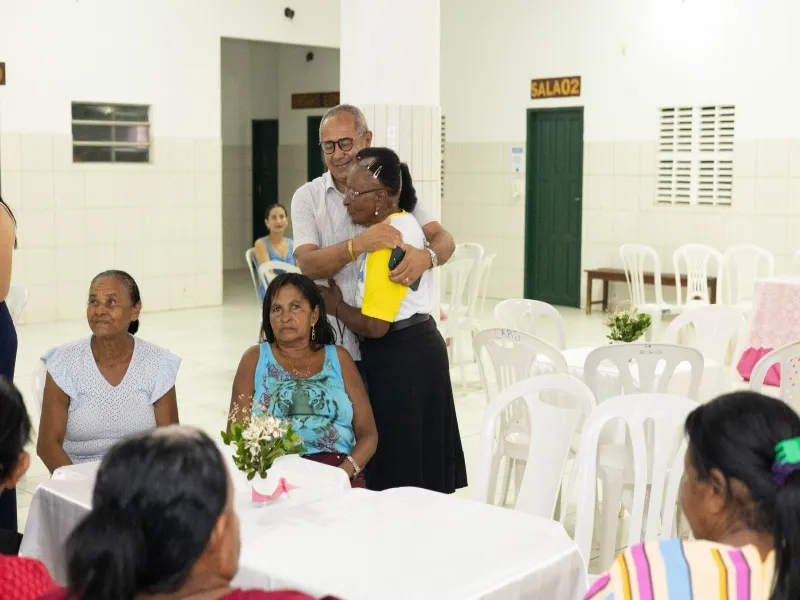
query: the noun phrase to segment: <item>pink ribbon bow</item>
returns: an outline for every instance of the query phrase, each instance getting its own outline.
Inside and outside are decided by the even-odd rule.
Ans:
[[[268,502],[276,499],[282,495],[287,494],[291,490],[297,487],[287,482],[285,478],[281,478],[275,490],[272,494],[266,495],[261,494],[256,491],[255,488],[251,488],[251,498],[253,502]]]

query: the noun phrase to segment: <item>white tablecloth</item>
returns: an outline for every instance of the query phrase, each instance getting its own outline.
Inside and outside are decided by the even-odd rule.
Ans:
[[[725,382],[726,372],[720,363],[707,359],[705,362],[698,400],[702,402],[709,401],[727,390],[729,382]],[[614,365],[609,362],[600,363],[597,381],[596,397],[598,402],[622,394],[622,385],[619,373]],[[561,351],[567,362],[568,373],[584,381],[584,363],[589,354],[596,347],[584,347]],[[668,389],[669,393],[683,396],[687,395],[691,378],[691,371],[688,363],[682,363],[676,367]],[[553,364],[541,359],[533,367],[533,375],[552,373],[554,369]]]
[[[296,503],[289,499],[260,507],[253,505],[245,493],[236,493],[236,507],[241,520],[242,546],[239,574],[234,582],[235,586],[271,589],[294,588],[316,595],[332,594],[346,600],[395,600],[540,599],[580,599],[587,588],[586,568],[574,542],[556,522],[463,499],[412,488],[402,488],[379,493],[356,489],[330,499]],[[68,534],[90,508],[93,479],[84,479],[86,471],[41,484],[31,504],[21,554],[42,560],[59,583],[65,580],[61,548]]]

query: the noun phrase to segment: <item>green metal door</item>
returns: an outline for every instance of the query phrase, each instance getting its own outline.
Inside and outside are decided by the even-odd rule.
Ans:
[[[320,145],[319,132],[320,127],[323,116],[307,116],[307,173],[308,181],[311,181],[322,175],[325,171],[325,166]]]
[[[563,306],[580,306],[583,137],[583,108],[543,109],[529,109],[527,117],[526,210],[525,241],[525,297]]]

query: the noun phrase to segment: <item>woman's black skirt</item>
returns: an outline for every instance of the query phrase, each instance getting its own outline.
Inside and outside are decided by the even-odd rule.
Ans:
[[[388,334],[381,339],[366,339],[361,342],[362,360],[368,384],[368,391],[376,422],[379,436],[377,451],[365,470],[369,489],[378,490],[406,486],[418,487],[449,494],[467,485],[466,467],[455,410],[446,345],[436,326],[436,320],[432,319]]]

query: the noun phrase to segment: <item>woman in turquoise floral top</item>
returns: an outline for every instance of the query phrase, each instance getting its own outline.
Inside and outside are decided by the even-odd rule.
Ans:
[[[262,343],[248,349],[241,359],[233,385],[231,404],[231,414],[264,414],[288,419],[297,433],[303,437],[307,458],[342,468],[351,480],[354,487],[365,487],[362,471],[375,452],[378,438],[375,422],[365,388],[354,362],[346,350],[335,345],[334,331],[326,316],[323,300],[314,282],[301,274],[287,273],[278,276],[270,284],[265,295],[262,320]]]

